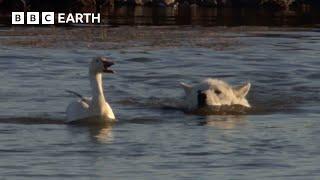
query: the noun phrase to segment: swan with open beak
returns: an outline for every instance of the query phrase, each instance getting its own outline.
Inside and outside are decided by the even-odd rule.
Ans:
[[[68,123],[86,122],[91,123],[100,123],[113,122],[116,120],[113,112],[111,107],[107,101],[106,101],[103,89],[102,80],[102,73],[115,73],[110,67],[115,64],[106,57],[97,57],[92,60],[89,66],[89,77],[92,93],[92,98],[88,98],[84,97],[77,93],[72,91],[68,91],[81,98],[76,101],[70,103],[66,110],[67,120]]]

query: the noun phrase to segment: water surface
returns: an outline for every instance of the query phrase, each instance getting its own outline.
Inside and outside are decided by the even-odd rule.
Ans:
[[[320,58],[320,35],[318,29],[304,28],[294,28],[240,27],[233,28],[219,27],[129,27],[124,26],[115,28],[96,27],[78,28],[1,28],[0,33],[0,173],[2,177],[10,179],[62,179],[66,178],[79,179],[273,179],[316,179],[320,173],[319,118]],[[248,98],[254,108],[246,114],[237,116],[229,115],[198,116],[186,114],[179,110],[171,108],[183,95],[183,91],[179,86],[179,82],[196,83],[207,77],[217,77],[235,85],[250,81],[252,88]],[[75,98],[65,92],[66,89],[74,90],[84,95],[90,95],[88,76],[88,63],[93,56],[102,55],[112,58],[117,64],[112,68],[118,73],[104,75],[104,86],[107,99],[112,106],[119,121],[114,126],[96,127],[76,126],[64,124],[66,105]]]

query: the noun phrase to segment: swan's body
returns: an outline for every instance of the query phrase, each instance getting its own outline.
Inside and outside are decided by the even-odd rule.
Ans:
[[[92,60],[89,69],[89,75],[90,83],[92,91],[92,98],[85,98],[80,95],[81,99],[70,103],[66,110],[67,118],[67,123],[74,123],[78,122],[87,121],[90,123],[100,123],[111,122],[115,121],[115,117],[110,105],[106,102],[103,90],[102,81],[102,72],[109,73],[113,73],[113,71],[107,68],[114,64],[105,58],[100,57]]]

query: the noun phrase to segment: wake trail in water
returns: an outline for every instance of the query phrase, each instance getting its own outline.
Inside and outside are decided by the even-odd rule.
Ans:
[[[54,119],[33,117],[9,117],[7,118],[0,118],[0,123],[9,124],[24,124],[28,125],[43,124],[66,124],[63,119]]]

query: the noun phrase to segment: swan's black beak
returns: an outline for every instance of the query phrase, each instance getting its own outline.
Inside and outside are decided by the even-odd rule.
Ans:
[[[114,66],[114,62],[107,60],[102,60],[104,69],[103,70],[104,73],[114,73],[116,72],[111,69],[110,68],[113,64]]]

